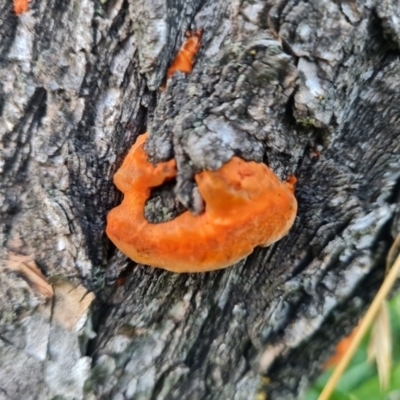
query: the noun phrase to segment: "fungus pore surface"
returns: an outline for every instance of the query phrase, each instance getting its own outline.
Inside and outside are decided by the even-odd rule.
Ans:
[[[199,191],[205,203],[205,212],[196,216],[187,211],[171,221],[152,225],[145,219],[144,208],[152,189],[175,177],[177,173],[175,159],[155,166],[148,161],[148,156],[143,148],[148,134],[142,134],[130,150],[121,167],[114,176],[114,184],[125,194],[121,204],[108,213],[106,233],[113,243],[127,256],[136,262],[176,272],[204,272],[228,267],[249,255],[256,246],[268,246],[285,236],[293,224],[297,210],[297,202],[294,196],[294,177],[283,183],[265,164],[250,162],[234,157],[217,171],[203,171],[195,176]]]

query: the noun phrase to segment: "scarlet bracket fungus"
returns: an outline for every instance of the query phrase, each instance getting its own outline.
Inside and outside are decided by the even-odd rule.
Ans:
[[[31,0],[13,0],[14,11],[18,16],[22,14],[23,13],[28,11],[28,2]]]
[[[228,267],[249,255],[256,246],[268,246],[285,236],[293,224],[297,210],[297,202],[293,194],[295,181],[294,176],[287,182],[282,182],[265,164],[250,162],[234,157],[217,171],[203,171],[195,176],[199,191],[205,203],[205,212],[196,216],[187,211],[171,221],[158,224],[149,224],[144,215],[144,207],[151,194],[151,190],[174,178],[177,174],[175,160],[162,163],[155,166],[148,161],[144,148],[147,134],[140,136],[130,150],[121,167],[114,176],[114,183],[125,195],[122,203],[108,213],[106,233],[113,243],[126,255],[136,262],[176,272],[204,272]]]
[[[187,74],[192,71],[195,56],[199,49],[201,44],[200,41],[203,33],[203,29],[198,30],[200,31],[194,32],[188,32],[187,34],[188,38],[179,51],[176,57],[169,68],[167,74],[167,79],[169,79],[176,71],[180,71]]]

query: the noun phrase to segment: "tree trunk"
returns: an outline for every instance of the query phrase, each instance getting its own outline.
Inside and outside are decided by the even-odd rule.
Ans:
[[[300,397],[332,352],[336,342],[351,330],[374,295],[383,277],[386,254],[400,228],[400,53],[399,4],[394,0],[381,1],[189,0],[96,0],[31,0],[29,11],[15,16],[11,0],[0,0],[0,219],[0,399],[266,399],[290,399]],[[182,208],[202,212],[193,176],[201,170],[217,169],[235,154],[246,160],[263,161],[283,180],[293,173],[298,179],[295,193],[300,208],[293,228],[281,241],[267,248],[258,249],[245,260],[228,269],[200,274],[176,274],[132,263],[113,247],[104,234],[107,212],[122,200],[111,179],[136,137],[147,130],[151,133],[146,149],[153,163],[175,158],[179,169],[174,191],[168,187],[149,200],[145,214],[152,223],[174,217]],[[192,73],[175,73],[161,92],[167,69],[184,40],[186,30],[205,29]]]

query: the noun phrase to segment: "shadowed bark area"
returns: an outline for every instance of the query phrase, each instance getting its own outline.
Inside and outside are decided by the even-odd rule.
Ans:
[[[400,51],[399,8],[396,1],[320,1],[126,0],[92,1],[31,0],[28,12],[16,17],[10,0],[0,1],[0,399],[242,399],[297,399],[313,380],[341,337],[350,332],[382,282],[386,254],[400,228]],[[179,173],[175,183],[156,191],[146,207],[146,218],[153,223],[169,220],[183,211],[201,212],[202,202],[192,177],[201,170],[215,170],[235,156],[259,162],[264,161],[282,180],[293,174],[297,177],[298,216],[290,233],[271,247],[256,250],[251,256],[231,268],[210,273],[178,275],[132,263],[110,244],[104,233],[107,212],[122,200],[111,179],[139,133],[150,132],[146,150],[154,163],[176,158]],[[169,65],[185,39],[185,31],[204,29],[201,47],[191,74],[175,73],[168,82],[166,90],[160,92]],[[43,274],[53,286],[54,294],[48,289]]]

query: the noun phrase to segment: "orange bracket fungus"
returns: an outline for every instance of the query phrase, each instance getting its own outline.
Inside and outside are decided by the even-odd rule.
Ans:
[[[186,35],[188,38],[182,46],[179,51],[176,57],[169,68],[167,72],[167,79],[169,79],[176,71],[180,71],[187,74],[193,69],[194,58],[200,47],[200,41],[203,33],[203,29],[201,29],[196,32],[187,32]]]
[[[14,11],[17,15],[21,15],[23,13],[28,11],[28,2],[31,0],[13,0]]]
[[[151,194],[151,189],[159,186],[177,175],[175,160],[159,163],[156,167],[148,161],[148,156],[143,148],[148,134],[140,135],[130,150],[121,167],[114,176],[115,185],[125,194],[122,203],[108,213],[106,233],[111,240],[123,253],[136,262],[176,272],[204,272],[228,267],[249,255],[256,246],[268,246],[285,236],[293,224],[297,210],[297,202],[293,194],[295,181],[294,177],[283,183],[265,164],[245,161],[235,156],[217,171],[204,171],[194,176],[199,191],[205,203],[205,212],[196,216],[187,211],[170,221],[157,224],[148,223],[144,215],[144,207]]]

